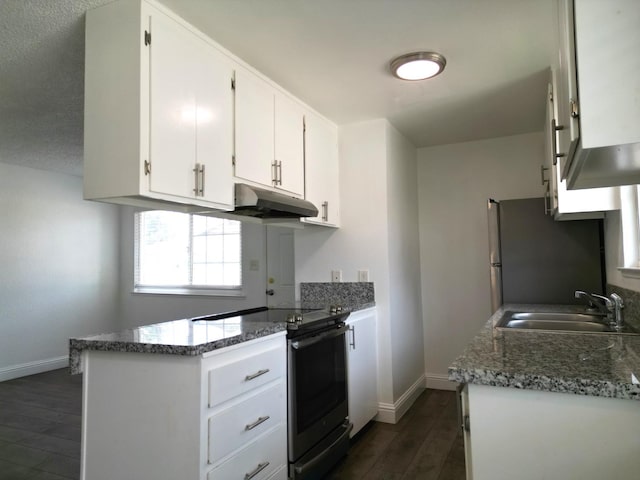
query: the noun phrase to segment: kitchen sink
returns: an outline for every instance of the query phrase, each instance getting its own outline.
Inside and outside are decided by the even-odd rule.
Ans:
[[[495,326],[499,329],[528,330],[539,330],[565,332],[592,333],[625,334],[637,334],[639,333],[627,325],[624,326],[622,331],[617,331],[609,326],[609,324],[605,316],[596,314],[584,313],[546,312],[522,312],[506,311],[502,317]]]

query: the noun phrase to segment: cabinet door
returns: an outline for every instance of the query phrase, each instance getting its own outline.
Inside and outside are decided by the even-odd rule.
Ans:
[[[202,174],[202,198],[207,201],[231,207],[234,202],[233,169],[232,165],[233,145],[233,94],[231,86],[233,71],[231,64],[221,53],[205,42],[201,40],[199,52],[199,75],[193,80],[197,82],[196,135],[197,141],[196,162],[205,168]]]
[[[347,336],[348,390],[349,417],[354,426],[350,436],[353,436],[378,414],[377,389],[377,353],[376,316],[374,308],[354,313],[348,318],[349,331]]]
[[[286,96],[278,92],[275,96],[275,129],[274,134],[275,144],[276,178],[275,187],[302,196],[304,192],[304,113],[301,106]]]
[[[319,216],[303,220],[306,222],[332,226],[339,226],[339,183],[338,160],[337,128],[313,113],[306,113],[305,150],[305,198],[313,203],[319,210]]]
[[[559,125],[563,127],[558,136],[558,145],[559,153],[564,154],[560,159],[562,179],[566,178],[572,158],[576,149],[580,134],[579,120],[577,116],[578,100],[578,95],[576,69],[573,9],[573,0],[559,0],[558,5],[559,33],[559,43],[558,86],[556,94]]]
[[[274,91],[269,84],[250,72],[239,66],[235,73],[235,176],[267,186],[273,186],[274,134]]]
[[[195,186],[193,168],[196,157],[196,123],[198,58],[199,46],[192,32],[160,12],[153,12],[150,20],[152,40],[150,47],[150,161],[152,166],[150,176],[150,190],[158,193],[175,195],[183,197],[193,197]]]

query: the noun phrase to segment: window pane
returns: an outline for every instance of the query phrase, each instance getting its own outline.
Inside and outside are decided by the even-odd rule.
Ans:
[[[164,286],[187,287],[191,285],[213,287],[241,287],[241,224],[237,221],[165,211],[150,211],[136,214],[137,224],[136,252],[138,260],[136,264],[136,286]]]
[[[139,283],[150,285],[168,285],[183,284],[188,281],[189,271],[189,229],[188,216],[179,213],[155,211],[145,213],[140,222],[140,233],[138,258],[139,262]]]

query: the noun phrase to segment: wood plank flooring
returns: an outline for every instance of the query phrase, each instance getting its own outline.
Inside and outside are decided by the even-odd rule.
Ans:
[[[80,471],[80,443],[82,375],[71,376],[66,368],[0,383],[0,480],[59,480],[78,479]],[[455,392],[425,390],[404,417],[395,425],[373,422],[357,436],[347,457],[328,475],[327,480],[465,480],[465,470],[463,443],[457,419]]]
[[[329,480],[461,480],[465,480],[464,446],[461,430],[458,426],[455,392],[426,389],[401,420],[396,425],[374,422],[357,435],[348,455],[328,476]]]

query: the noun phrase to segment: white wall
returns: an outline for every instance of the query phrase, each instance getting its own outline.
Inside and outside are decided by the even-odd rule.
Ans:
[[[0,241],[0,363],[0,380],[34,373],[66,365],[69,338],[113,330],[117,318],[118,302],[118,239],[119,227],[117,207],[82,200],[82,178],[0,163],[0,210],[2,214]]]
[[[389,273],[391,344],[393,372],[393,386],[394,398],[408,390],[416,381],[424,375],[424,351],[421,294],[420,264],[419,259],[420,254],[418,220],[417,150],[395,128],[388,124],[386,128],[387,150],[387,183]]]
[[[310,226],[295,232],[296,282],[330,282],[330,271],[336,269],[343,270],[343,281],[357,281],[357,270],[369,269],[371,281],[375,283],[375,297],[378,315],[379,402],[392,405],[423,373],[422,326],[420,320],[419,273],[411,262],[415,262],[419,254],[416,221],[415,149],[384,119],[340,127],[340,188],[341,226],[339,230]],[[391,193],[398,198],[390,198]]]
[[[241,297],[230,297],[146,294],[133,293],[134,271],[134,207],[122,207],[120,219],[120,297],[121,301],[119,330],[147,324],[221,312],[262,306],[266,305],[266,237],[265,226],[244,222],[242,228],[243,279],[245,295]],[[258,260],[260,269],[252,271],[248,268],[250,260]]]
[[[425,341],[425,368],[428,386],[443,386],[448,366],[461,352],[491,315],[488,256],[487,198],[493,198],[497,200],[542,197],[544,193],[540,180],[539,168],[543,160],[544,139],[542,132],[522,135],[419,149],[418,162],[420,249]]]

